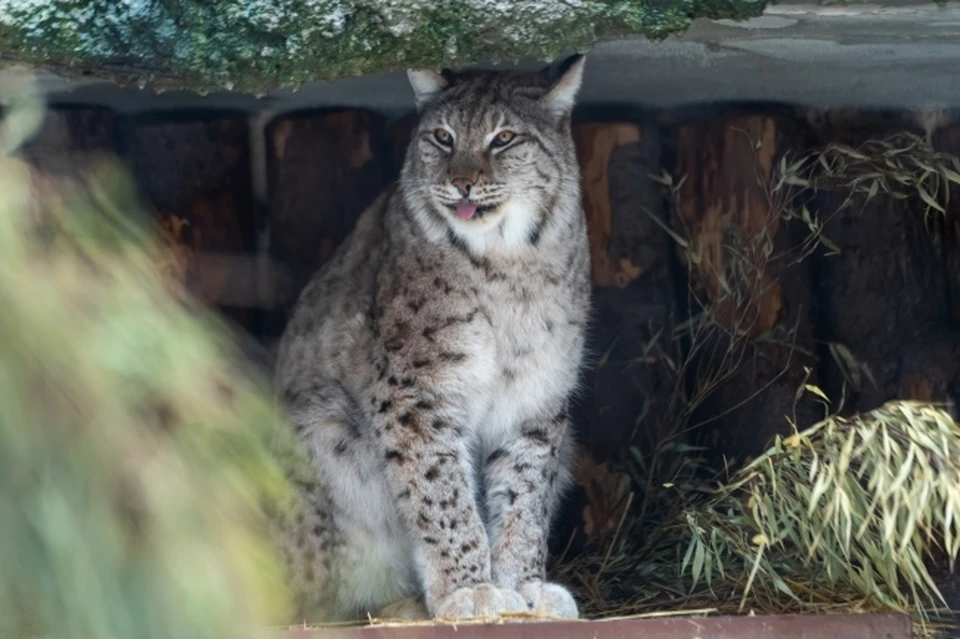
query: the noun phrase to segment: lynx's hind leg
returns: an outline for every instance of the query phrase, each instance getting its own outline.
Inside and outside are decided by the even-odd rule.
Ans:
[[[320,398],[311,393],[307,401],[293,393],[288,393],[288,405],[293,427],[308,457],[307,477],[298,480],[300,508],[287,517],[280,540],[294,588],[310,621],[329,621],[361,619],[390,603],[416,593],[415,571],[406,532],[400,522],[396,507],[379,471],[382,461],[356,421],[350,420],[347,412],[335,408],[351,405],[350,399],[339,396],[334,385],[313,385],[325,389],[327,396]]]

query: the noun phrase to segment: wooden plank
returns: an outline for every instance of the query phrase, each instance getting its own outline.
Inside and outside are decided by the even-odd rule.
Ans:
[[[912,639],[912,621],[905,615],[887,614],[838,615],[816,615],[685,617],[578,622],[537,622],[494,624],[381,626],[377,627],[294,629],[278,631],[274,634],[279,639],[445,639],[455,636],[462,639],[692,639]]]
[[[150,115],[126,120],[122,135],[124,154],[133,172],[141,196],[156,213],[159,223],[168,230],[186,255],[186,287],[194,295],[220,308],[227,316],[251,331],[255,327],[260,296],[256,288],[254,253],[256,246],[256,231],[250,173],[249,132],[245,116],[216,112],[189,112],[178,116]]]
[[[268,176],[271,205],[269,226],[271,255],[288,270],[290,279],[277,294],[277,312],[270,317],[267,333],[279,335],[296,298],[309,279],[353,229],[358,217],[382,191],[389,162],[385,159],[384,120],[381,115],[365,110],[339,110],[299,113],[281,117],[267,127]]]
[[[790,419],[804,427],[821,415],[815,403],[804,396],[797,402],[797,392],[804,380],[816,383],[810,264],[797,260],[799,243],[809,233],[805,227],[783,221],[770,195],[771,179],[782,155],[788,150],[803,150],[807,141],[791,119],[774,115],[729,113],[717,118],[680,125],[671,135],[676,153],[672,174],[678,188],[672,220],[673,229],[687,244],[678,246],[678,260],[688,273],[688,307],[692,317],[707,307],[720,330],[704,332],[693,341],[694,363],[691,383],[702,387],[703,400],[694,414],[693,424],[703,426],[705,441],[715,455],[749,456],[764,449],[776,433],[790,433]]]

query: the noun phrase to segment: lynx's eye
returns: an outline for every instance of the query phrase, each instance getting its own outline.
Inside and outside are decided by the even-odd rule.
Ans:
[[[446,146],[452,146],[453,142],[453,138],[451,134],[445,128],[439,128],[434,131],[434,137],[441,145]]]
[[[491,147],[503,147],[510,143],[516,136],[515,132],[508,130],[503,130],[497,134],[491,142]]]

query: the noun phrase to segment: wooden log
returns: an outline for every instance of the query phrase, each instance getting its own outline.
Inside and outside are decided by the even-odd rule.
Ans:
[[[822,109],[811,107],[801,107],[797,109],[798,114],[811,128],[817,139],[847,144],[855,143],[879,131],[908,131],[918,135],[924,135],[923,128],[912,113],[901,110],[883,109],[873,109],[869,110],[848,108]]]
[[[660,172],[660,139],[655,127],[626,122],[576,125],[573,132],[582,176],[582,198],[588,225],[594,287],[593,322],[588,350],[597,360],[588,363],[587,383],[592,390],[582,406],[582,431],[589,452],[600,461],[618,459],[630,444],[639,420],[646,410],[650,423],[642,426],[648,428],[659,419],[669,400],[666,364],[655,356],[670,349],[667,339],[675,305],[670,271],[671,243],[665,229],[662,187],[649,177]]]
[[[941,219],[942,224],[944,260],[947,300],[953,334],[960,330],[960,185],[950,184],[950,200],[947,206],[947,212]],[[955,157],[960,157],[960,125],[955,122],[935,130],[931,137],[935,149],[948,153]],[[955,419],[960,419],[960,371],[956,369],[945,390],[946,399],[953,407]],[[935,401],[943,398],[940,387],[936,387],[932,395]],[[937,370],[946,372],[948,368],[945,361]]]
[[[665,229],[662,187],[649,177],[659,172],[661,149],[659,131],[648,123],[617,122],[577,124],[573,130],[582,176],[583,200],[591,244],[594,284],[591,319],[583,381],[584,392],[573,405],[573,416],[580,445],[575,487],[560,514],[551,545],[553,551],[575,557],[589,538],[610,533],[622,518],[630,487],[629,477],[613,471],[628,458],[630,446],[666,427],[673,384],[668,365],[661,356],[670,349],[669,337],[675,308],[671,270],[671,245]]]
[[[896,398],[917,400],[939,404],[946,404],[951,401],[956,402],[960,397],[954,396],[960,388],[960,336],[957,332],[945,329],[933,329],[907,341],[903,346],[899,361],[898,385]]]
[[[91,171],[100,166],[104,160],[116,156],[115,115],[110,109],[96,107],[86,108],[56,107],[47,111],[38,131],[17,150],[17,154],[27,165],[34,197],[31,213],[38,228],[46,227],[43,232],[52,232],[54,227],[47,225],[47,215],[54,212],[48,206],[69,191],[77,196],[81,195]],[[53,215],[60,215],[64,211],[59,210]]]
[[[960,208],[955,205],[951,209],[948,216],[945,220],[945,262],[948,293],[953,321],[956,325],[960,325]],[[957,196],[960,197],[960,189],[957,189]]]
[[[289,284],[277,293],[277,311],[270,319],[267,329],[269,334],[279,334],[299,293],[314,273],[330,256],[352,230],[358,217],[382,191],[389,162],[385,157],[384,120],[380,114],[362,110],[340,110],[302,113],[282,117],[269,125],[267,135],[269,190],[271,201],[270,223],[270,248],[272,256],[289,270]]]
[[[692,419],[716,454],[742,457],[762,451],[776,434],[790,433],[791,420],[805,426],[821,415],[810,397],[797,398],[804,382],[816,383],[812,311],[813,301],[808,263],[799,260],[798,247],[808,232],[805,227],[785,222],[770,188],[774,172],[786,150],[802,150],[807,140],[791,119],[771,115],[730,113],[711,120],[680,125],[672,134],[675,143],[674,180],[678,185],[672,220],[674,231],[687,245],[678,245],[679,262],[687,272],[689,312],[699,330],[691,339],[689,359],[691,397],[697,406]],[[702,322],[704,310],[712,323]]]
[[[583,124],[575,126],[574,137],[581,173],[583,206],[588,220],[592,266],[592,278],[595,286],[624,288],[643,273],[643,268],[632,262],[633,252],[642,250],[643,243],[631,236],[632,227],[643,228],[656,227],[650,216],[660,211],[649,209],[649,203],[639,202],[641,208],[623,210],[619,205],[614,215],[614,199],[610,189],[611,171],[631,169],[611,165],[614,151],[620,147],[639,144],[641,139],[639,126],[624,123],[620,124]],[[640,182],[650,182],[644,175]],[[648,207],[646,211],[642,208],[645,203]],[[615,224],[618,232],[614,233]]]
[[[851,205],[838,212],[850,189],[835,190],[819,189],[810,206],[824,222],[823,233],[840,251],[839,255],[816,254],[814,261],[818,307],[818,337],[824,345],[821,360],[824,388],[833,399],[846,393],[845,411],[868,411],[893,398],[944,399],[944,390],[953,374],[954,367],[946,362],[939,363],[938,350],[952,351],[951,339],[943,330],[949,318],[942,232],[938,220],[925,221],[924,204],[919,197],[901,201],[881,194],[871,198],[855,195]],[[857,147],[871,137],[886,138],[893,131],[878,131],[845,138],[844,142]],[[827,137],[819,145],[833,141]]]
[[[943,219],[945,276],[949,303],[954,326],[960,327],[960,186],[952,184],[950,201],[947,207],[947,213]],[[934,147],[938,150],[960,157],[960,124],[956,124],[939,129],[933,136]]]
[[[255,262],[256,230],[250,172],[249,131],[245,117],[228,113],[200,112],[174,118],[156,114],[126,120],[122,133],[124,154],[133,172],[141,197],[156,212],[157,220],[186,254],[185,284],[188,291],[215,306],[246,329],[255,332],[259,314],[256,309],[259,304]]]
[[[52,175],[79,177],[95,160],[99,154],[112,154],[116,152],[115,124],[117,119],[113,111],[99,107],[55,107],[46,112],[41,128],[20,150],[22,157],[40,171]]]

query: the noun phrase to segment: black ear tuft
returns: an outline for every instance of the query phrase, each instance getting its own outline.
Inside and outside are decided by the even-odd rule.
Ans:
[[[575,54],[543,70],[547,75],[547,91],[541,101],[544,106],[557,117],[562,119],[570,116],[581,85],[585,60],[585,55]]]
[[[459,80],[458,74],[454,71],[448,68],[445,68],[440,71],[441,76],[447,81],[447,86],[450,87],[454,85]]]
[[[572,66],[585,57],[581,54],[574,54],[563,59],[555,61],[542,68],[539,73],[542,80],[549,88],[566,74]]]

